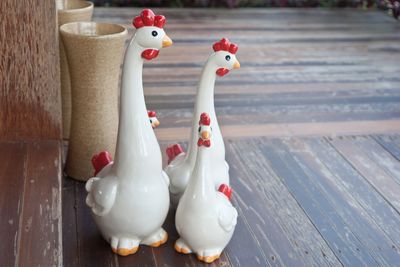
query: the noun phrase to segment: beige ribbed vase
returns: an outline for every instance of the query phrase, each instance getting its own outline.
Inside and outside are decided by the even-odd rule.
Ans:
[[[106,150],[114,156],[118,127],[118,113],[119,77],[127,31],[122,25],[90,22],[77,22],[65,24],[60,27],[60,33],[64,44],[69,66],[71,80],[72,104],[71,130],[70,134],[69,149],[66,165],[66,173],[73,178],[84,181],[93,176],[94,169],[91,164],[91,159],[94,154]]]
[[[58,12],[58,26],[71,22],[90,21],[92,17],[93,11],[93,3],[87,1],[69,0],[58,0],[56,1]],[[62,107],[63,139],[69,139],[71,117],[71,89],[68,65],[63,45],[61,39],[59,43],[60,47],[60,63],[61,85]]]

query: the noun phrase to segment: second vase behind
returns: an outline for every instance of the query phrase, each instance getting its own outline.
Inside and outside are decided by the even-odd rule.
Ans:
[[[71,129],[68,154],[66,165],[66,172],[69,176],[78,180],[86,180],[93,175],[93,169],[91,165],[91,157],[98,152],[106,150],[114,155],[118,128],[118,89],[120,69],[127,34],[127,30],[122,26],[115,24],[88,22],[75,22],[66,24],[60,27],[60,31],[65,48],[68,61],[71,80],[72,106]]]

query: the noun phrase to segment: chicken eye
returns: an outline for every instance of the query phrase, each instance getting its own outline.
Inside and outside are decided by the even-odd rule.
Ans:
[[[199,127],[198,130],[199,133],[201,131],[201,127]]]
[[[232,58],[228,55],[226,55],[225,59],[228,61]]]
[[[157,31],[152,31],[152,36],[155,37],[159,34],[158,33]]]
[[[151,118],[150,120],[149,120],[151,124],[152,122]]]

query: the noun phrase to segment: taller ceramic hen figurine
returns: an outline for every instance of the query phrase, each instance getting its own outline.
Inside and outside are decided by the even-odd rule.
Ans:
[[[203,69],[197,91],[196,102],[194,110],[194,118],[199,118],[200,115],[203,111],[209,114],[211,121],[211,126],[213,133],[213,145],[209,150],[209,154],[211,159],[210,168],[216,189],[225,190],[229,191],[229,167],[225,159],[225,147],[217,119],[214,106],[214,89],[216,77],[226,75],[230,70],[239,68],[240,64],[235,55],[238,49],[236,44],[230,43],[228,39],[224,38],[212,46],[214,51],[208,59]],[[169,165],[164,169],[170,179],[170,190],[172,203],[176,206],[188,183],[190,175],[195,163],[198,148],[196,143],[198,134],[198,127],[196,119],[194,119],[192,124],[191,137],[187,153],[184,153],[179,144],[173,144],[167,148],[167,153],[169,160]]]
[[[102,235],[111,245],[112,250],[120,255],[125,256],[136,252],[140,244],[156,247],[166,242],[168,234],[163,230],[162,225],[166,217],[169,207],[168,179],[162,169],[162,161],[160,148],[150,123],[144,99],[142,80],[143,61],[155,58],[162,47],[170,46],[172,42],[163,29],[165,22],[165,16],[155,15],[152,11],[147,9],[133,20],[133,25],[137,29],[126,51],[122,74],[122,84],[120,98],[120,111],[118,136],[115,159],[113,163],[104,168],[86,183],[86,189],[89,193],[86,200],[87,205],[91,207],[94,219]],[[94,163],[106,158],[107,153],[103,152],[93,158]]]

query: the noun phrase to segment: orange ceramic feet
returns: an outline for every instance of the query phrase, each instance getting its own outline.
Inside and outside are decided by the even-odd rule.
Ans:
[[[113,248],[112,247],[112,251],[117,254],[121,256],[127,256],[133,254],[137,252],[139,247],[138,246],[136,247],[131,248],[133,249],[121,248],[117,248],[119,249]]]
[[[165,234],[162,240],[160,240],[149,245],[152,247],[158,247],[167,242],[168,238],[168,235],[166,231]]]
[[[197,255],[198,260],[202,261],[206,263],[211,263],[216,260],[220,257],[220,255],[208,256],[203,256]]]
[[[184,254],[188,254],[191,252],[187,249],[183,248],[179,246],[175,243],[174,247],[177,252]]]

